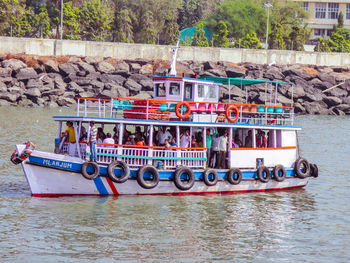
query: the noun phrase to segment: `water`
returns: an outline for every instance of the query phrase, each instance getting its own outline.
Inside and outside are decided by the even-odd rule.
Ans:
[[[301,154],[311,162],[319,164],[320,177],[310,181],[306,188],[279,192],[238,194],[234,195],[180,196],[83,197],[45,198],[32,198],[25,179],[20,167],[9,162],[9,157],[13,151],[15,143],[31,140],[41,149],[51,151],[57,127],[51,119],[51,115],[62,115],[68,110],[36,109],[0,108],[0,262],[180,262],[350,262],[350,250],[348,246],[350,240],[350,189],[349,170],[350,143],[347,141],[350,133],[350,118],[335,116],[297,116],[297,123],[304,128],[300,135]]]

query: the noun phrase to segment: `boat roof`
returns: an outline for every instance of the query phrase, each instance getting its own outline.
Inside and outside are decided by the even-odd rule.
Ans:
[[[275,81],[260,79],[251,79],[239,78],[223,77],[207,76],[203,76],[199,79],[211,81],[227,85],[229,84],[232,85],[238,85],[236,86],[243,85],[251,85],[263,83],[279,84],[288,85],[294,85],[294,83],[289,82]]]

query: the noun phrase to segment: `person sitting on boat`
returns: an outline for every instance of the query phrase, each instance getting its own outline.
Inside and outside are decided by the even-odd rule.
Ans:
[[[199,147],[197,141],[197,139],[193,136],[192,135],[191,147],[194,148],[198,148]]]
[[[180,147],[183,148],[189,148],[190,138],[189,130],[187,130],[181,135],[180,142]]]
[[[248,134],[245,138],[245,143],[244,147],[248,148],[252,148],[252,131],[250,130],[249,129]]]
[[[96,123],[92,122],[94,121],[90,122],[88,133],[88,142],[90,145],[90,150],[91,154],[90,159],[92,161],[96,161],[97,159],[96,145],[97,139],[97,129],[94,124]]]
[[[233,147],[235,148],[239,148],[243,146],[242,142],[239,138],[239,134],[237,133],[236,132],[233,142]]]
[[[68,138],[69,143],[68,146],[68,154],[71,156],[76,156],[76,151],[77,151],[76,147],[76,143],[75,132],[73,127],[73,123],[71,121],[67,121],[66,123],[67,127],[66,131],[66,135]]]
[[[103,144],[111,144],[111,146],[107,145],[109,146],[104,146],[108,148],[113,148],[113,146],[115,143],[114,139],[112,138],[111,133],[107,133],[106,136],[107,137],[103,140]]]
[[[265,132],[261,131],[260,136],[261,134],[260,141],[260,148],[267,148],[267,139],[265,135]]]
[[[136,142],[137,140],[136,145],[141,146],[145,146],[145,141],[143,137],[143,135],[141,138],[137,138],[136,140]]]
[[[227,150],[228,138],[228,134],[226,130],[224,133],[220,138],[218,146],[218,160],[216,166],[216,168],[221,169],[225,169],[226,167],[226,160]]]
[[[170,142],[171,147],[176,147],[177,145],[175,137],[174,136]]]
[[[167,131],[165,126],[162,126],[160,130],[158,131],[157,135],[158,145],[160,146],[164,146],[165,144],[165,139],[171,140],[173,136],[171,134],[168,130]]]
[[[203,147],[203,139],[202,132],[198,132],[197,137],[196,135],[197,144],[198,142],[198,147]]]

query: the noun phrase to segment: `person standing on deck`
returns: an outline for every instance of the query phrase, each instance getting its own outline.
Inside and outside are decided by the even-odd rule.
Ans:
[[[217,163],[218,163],[218,147],[220,139],[218,132],[216,130],[216,133],[214,137],[212,139],[212,148],[210,161],[211,167],[215,168]]]
[[[90,124],[88,134],[88,141],[90,144],[91,158],[90,156],[91,161],[92,161],[96,162],[97,160],[96,146],[97,138],[97,128],[93,125],[96,124],[92,121]]]
[[[181,135],[180,142],[180,147],[183,148],[189,148],[190,141],[190,137],[189,130],[187,130]]]
[[[65,136],[68,137],[69,144],[68,145],[68,154],[71,156],[76,156],[76,150],[77,152],[76,145],[76,141],[75,132],[73,127],[73,123],[71,121],[67,121],[66,124],[68,126],[65,133]]]
[[[165,126],[164,126],[158,131],[157,136],[157,138],[159,146],[164,146],[165,144],[165,143],[166,138],[169,142],[172,138],[172,137],[171,133],[168,130],[167,131]]]
[[[217,133],[217,131],[216,129],[213,135],[210,134],[210,129],[207,129],[206,132],[206,143],[207,151],[206,149],[207,153],[207,166],[209,167],[210,165],[211,157],[213,153],[212,145],[213,137],[215,137]]]
[[[227,150],[228,138],[228,134],[226,130],[225,132],[220,138],[218,148],[218,160],[216,166],[216,168],[221,169],[225,169],[226,167],[226,160]]]

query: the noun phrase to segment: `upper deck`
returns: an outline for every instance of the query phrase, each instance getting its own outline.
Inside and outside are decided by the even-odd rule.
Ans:
[[[154,99],[143,99],[114,97],[92,98],[77,98],[77,116],[107,118],[120,118],[136,120],[151,120],[171,122],[196,123],[225,124],[223,123],[281,126],[293,126],[294,122],[294,115],[293,100],[291,99],[290,105],[283,105],[278,100],[277,94],[280,86],[287,86],[293,89],[292,83],[264,80],[211,77],[204,77],[199,79],[191,78],[167,76],[153,78],[154,86]],[[250,103],[249,92],[250,85],[264,85],[265,89],[264,97],[259,100],[264,100],[264,104],[258,104]],[[219,102],[220,85],[227,85],[229,102],[225,103]],[[235,85],[235,89],[240,88],[240,102],[231,102],[231,87]]]

